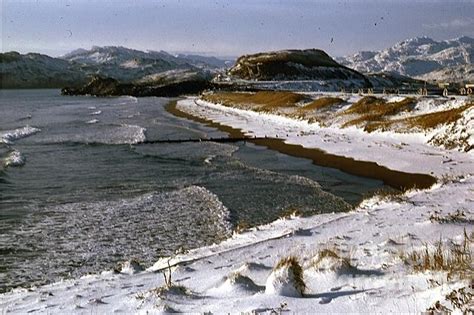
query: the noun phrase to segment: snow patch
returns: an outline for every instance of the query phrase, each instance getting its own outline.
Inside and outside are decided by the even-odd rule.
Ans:
[[[209,290],[208,292],[215,295],[230,294],[236,294],[236,293],[248,295],[252,295],[256,293],[262,289],[254,283],[252,279],[237,272],[236,272],[224,277],[224,278],[221,284]]]

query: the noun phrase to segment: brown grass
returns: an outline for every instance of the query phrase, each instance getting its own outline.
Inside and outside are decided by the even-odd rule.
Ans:
[[[306,288],[306,285],[304,281],[303,270],[298,260],[295,256],[291,256],[283,258],[275,265],[274,270],[277,270],[281,268],[289,268],[292,272],[294,276],[295,286],[298,291],[303,295]]]
[[[359,114],[362,115],[345,123],[342,127],[348,127],[348,126],[365,124],[364,130],[370,132],[382,128],[386,124],[388,116],[392,116],[404,111],[409,111],[415,103],[415,98],[406,98],[398,102],[387,102],[383,99],[378,98],[371,96],[366,96],[361,99],[349,107],[343,114]]]
[[[454,245],[448,248],[444,246],[441,241],[435,246],[434,250],[429,248],[427,244],[423,250],[411,252],[408,256],[402,255],[402,259],[417,272],[432,271],[447,271],[448,279],[459,278],[471,278],[474,274],[471,250],[470,247],[472,241],[465,230],[464,232],[464,239],[461,245]]]
[[[241,234],[239,233],[243,233],[247,231],[252,227],[251,224],[244,220],[240,220],[237,224],[234,229],[234,233]]]
[[[334,259],[332,260],[336,261],[340,263],[335,265],[329,270],[338,271],[350,270],[354,270],[357,268],[351,264],[351,257],[341,257],[343,256],[337,253],[340,252],[335,247],[329,248],[319,251],[317,255],[311,260],[310,266],[318,270],[321,262],[327,258]],[[340,268],[342,270],[336,270]]]
[[[474,106],[474,104],[467,104],[460,107],[438,112],[430,113],[417,116],[409,118],[407,118],[407,122],[408,126],[425,130],[433,128],[441,124],[448,124],[458,120],[462,117],[462,113],[466,110]]]
[[[348,125],[355,125],[366,121],[367,123],[364,129],[369,132],[379,129],[380,130],[387,130],[394,125],[397,124],[403,128],[403,126],[407,128],[415,128],[423,130],[428,130],[436,127],[442,124],[448,124],[456,121],[461,118],[463,112],[474,106],[474,104],[467,104],[460,107],[437,112],[430,113],[402,119],[377,121],[374,119],[363,117],[357,118],[345,124]]]
[[[360,114],[366,114],[374,110],[375,110],[382,105],[386,103],[385,100],[381,99],[371,96],[367,96],[362,98],[358,101],[352,104],[344,113],[351,114],[355,113]]]
[[[345,101],[340,98],[328,97],[321,97],[304,106],[299,109],[303,111],[315,110],[319,110],[323,109],[336,105],[340,104],[344,102]]]
[[[395,124],[409,128],[416,128],[424,130],[428,130],[437,127],[438,125],[451,123],[461,118],[464,111],[474,106],[474,104],[467,104],[463,106],[442,111],[425,114],[401,119],[389,120],[388,118],[401,112],[410,110],[415,103],[415,99],[411,98],[406,98],[399,102],[392,102],[388,103],[383,100],[371,96],[367,96],[355,103],[343,113],[346,114],[359,114],[361,115],[345,123],[343,127],[355,125],[364,125],[364,130],[370,132],[377,130],[387,130]]]
[[[303,101],[307,99],[305,95],[290,92],[278,91],[260,91],[255,93],[222,92],[205,95],[201,97],[204,100],[209,102],[222,104],[222,105],[240,108],[250,108],[257,111],[272,111],[272,110],[284,107],[295,107],[296,103]]]

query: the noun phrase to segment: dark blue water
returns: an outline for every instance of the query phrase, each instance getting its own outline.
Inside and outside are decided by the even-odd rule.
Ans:
[[[164,110],[170,99],[120,97],[114,98],[64,97],[56,90],[2,90],[0,97],[0,292],[15,287],[54,281],[58,279],[111,268],[118,262],[134,258],[149,266],[161,256],[171,254],[179,248],[189,249],[214,243],[229,237],[238,224],[253,226],[273,221],[283,213],[296,209],[307,215],[328,212],[346,211],[364,195],[382,187],[380,182],[349,175],[334,169],[315,166],[308,160],[291,157],[255,145],[242,143],[230,144],[204,142],[173,144],[139,144],[145,140],[184,139],[206,137],[225,137],[225,133],[185,119],[175,117]]]

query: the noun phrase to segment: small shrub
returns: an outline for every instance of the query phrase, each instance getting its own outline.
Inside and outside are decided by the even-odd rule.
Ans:
[[[240,220],[237,224],[234,229],[234,233],[239,234],[248,231],[252,226],[248,222],[244,220]]]
[[[435,304],[427,309],[427,313],[430,314],[449,314],[453,311],[440,303],[440,301],[436,301]]]
[[[170,294],[175,295],[189,295],[192,293],[185,286],[172,284],[171,286],[164,285],[150,290],[149,292],[161,298],[165,298],[166,296]]]
[[[438,314],[442,313],[451,314],[453,311],[458,310],[465,314],[472,314],[472,305],[474,296],[472,288],[467,287],[463,287],[458,289],[453,290],[445,296],[446,301],[450,303],[453,309],[451,309],[440,303],[440,301],[436,301],[434,305],[427,309],[428,314]],[[471,311],[471,313],[468,312]]]
[[[473,302],[474,295],[472,289],[466,288],[468,287],[464,287],[457,290],[454,290],[445,296],[447,301],[449,301],[452,305],[454,309],[458,309],[462,311],[467,313],[468,309],[467,308],[469,304]]]

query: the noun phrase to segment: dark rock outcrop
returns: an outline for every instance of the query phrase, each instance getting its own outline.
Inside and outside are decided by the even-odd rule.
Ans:
[[[121,83],[114,79],[110,78],[103,78],[99,76],[94,76],[86,85],[80,88],[71,88],[67,87],[62,89],[61,92],[64,95],[83,95],[106,96],[117,96],[121,95],[140,96],[174,97],[186,94],[196,94],[201,92],[204,90],[211,88],[210,80],[200,77],[194,77],[179,81],[175,81],[159,84],[161,85],[143,85],[137,84]]]

